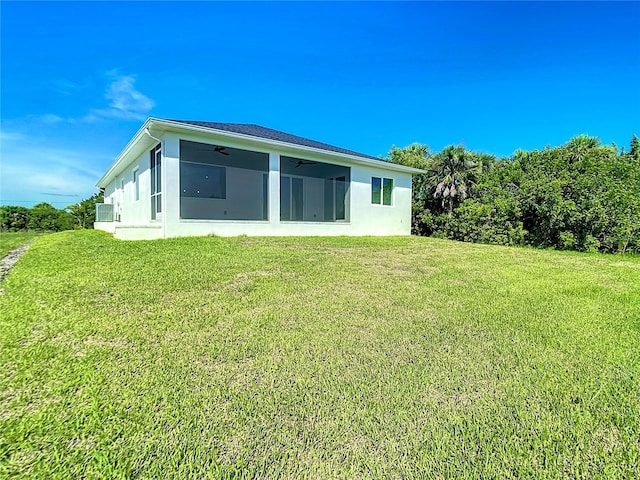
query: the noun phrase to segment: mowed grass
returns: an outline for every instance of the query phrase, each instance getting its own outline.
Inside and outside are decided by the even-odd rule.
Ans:
[[[196,238],[141,242],[118,241],[100,231],[79,231],[48,235],[32,246],[4,282],[0,305],[0,477],[41,478],[637,478],[640,467],[640,258],[577,254],[467,244],[427,238]]]
[[[30,231],[23,231],[19,232],[0,232],[0,259],[13,249],[44,234],[41,233]]]

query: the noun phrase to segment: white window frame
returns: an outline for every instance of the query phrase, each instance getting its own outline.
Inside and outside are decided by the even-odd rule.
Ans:
[[[150,150],[150,163],[151,187],[150,191],[151,207],[151,221],[158,221],[162,219],[162,152],[161,143],[160,143]]]
[[[395,181],[393,178],[385,177],[381,177],[371,176],[371,205],[385,207],[394,207],[394,199]],[[380,199],[379,203],[374,202],[373,195],[373,184],[375,179],[380,180]],[[385,189],[384,187],[385,181],[391,181],[390,203],[385,205],[384,200]]]
[[[133,193],[134,197],[134,201],[139,201],[140,197],[139,178],[139,167],[137,167],[133,170],[132,174],[132,178],[134,186],[134,190]]]

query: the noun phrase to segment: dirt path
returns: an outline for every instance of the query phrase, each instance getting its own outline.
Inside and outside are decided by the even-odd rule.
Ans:
[[[32,240],[15,248],[8,253],[0,259],[0,282],[2,282],[19,259],[30,247],[34,240]],[[0,296],[3,292],[3,289],[0,287]]]

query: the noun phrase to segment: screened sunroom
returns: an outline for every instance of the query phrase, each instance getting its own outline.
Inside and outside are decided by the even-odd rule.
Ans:
[[[187,220],[269,220],[269,155],[264,153],[190,141],[180,140],[180,218]],[[304,222],[344,222],[349,220],[349,198],[350,168],[322,162],[282,156],[280,160],[280,220]]]
[[[333,164],[282,156],[280,166],[280,221],[326,222],[349,221],[349,200],[350,168]]]
[[[185,219],[214,220],[268,220],[268,189],[269,155],[264,153],[196,142],[180,140],[180,218]]]

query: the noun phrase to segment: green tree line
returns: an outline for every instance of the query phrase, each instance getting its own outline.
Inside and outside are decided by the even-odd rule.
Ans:
[[[6,206],[0,206],[0,231],[20,231],[24,230],[47,231],[57,231],[92,228],[95,220],[95,203],[103,203],[103,195],[98,193],[75,204],[70,205],[63,209],[58,209],[46,202],[42,202],[30,208],[10,205]]]
[[[427,173],[414,176],[413,187],[412,232],[416,234],[473,242],[509,245],[527,245],[579,251],[621,253],[629,252],[640,253],[640,140],[634,134],[628,151],[620,150],[614,145],[602,145],[598,138],[581,135],[558,147],[529,151],[519,150],[511,157],[498,160],[490,155],[470,151],[460,146],[449,146],[434,154],[424,145],[416,144],[403,148],[391,147],[387,161],[424,169]]]

